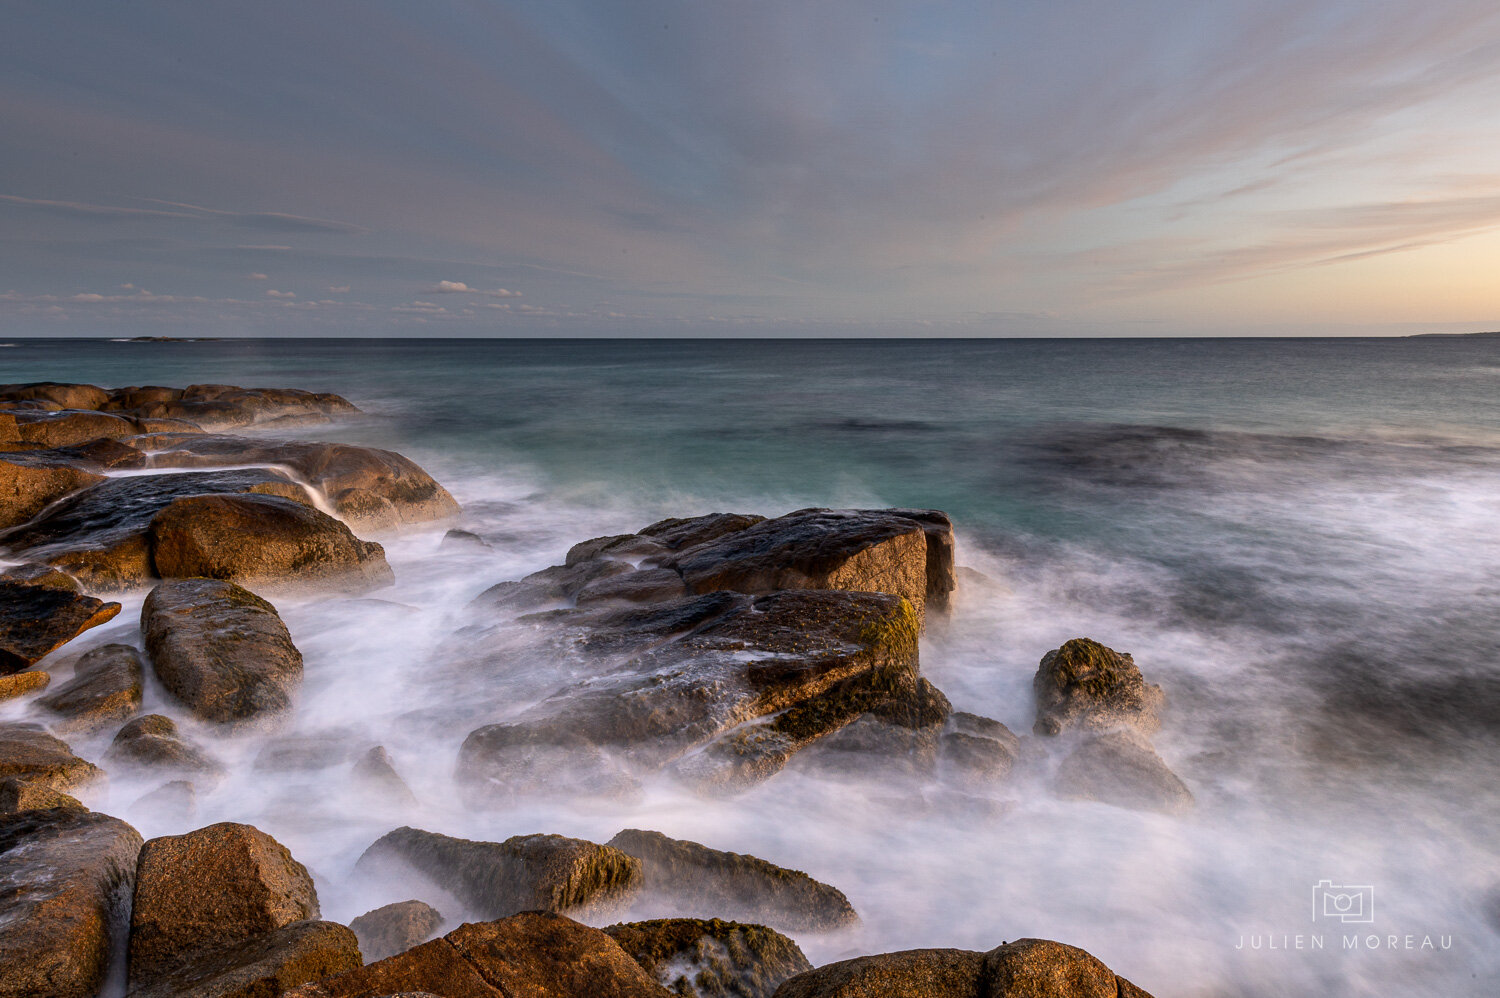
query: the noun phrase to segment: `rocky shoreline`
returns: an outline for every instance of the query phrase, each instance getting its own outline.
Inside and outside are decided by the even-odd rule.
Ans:
[[[918,949],[810,966],[794,936],[842,931],[860,918],[840,889],[766,860],[634,828],[599,843],[547,833],[476,842],[403,825],[372,841],[350,874],[394,896],[347,926],[322,920],[313,878],[282,844],[253,825],[225,822],[146,841],[128,822],[87,808],[112,774],[144,774],[160,784],[128,810],[193,815],[195,795],[224,776],[212,739],[246,731],[272,733],[300,695],[304,659],[273,601],[283,595],[361,596],[395,581],[378,536],[458,521],[460,506],[423,468],[388,450],[275,436],[359,414],[336,394],[213,385],[117,388],[50,383],[0,386],[0,700],[15,708],[0,725],[0,995],[350,996],[701,995],[783,996],[1125,996],[1146,994],[1076,947],[1025,938],[986,952]],[[1192,807],[1193,795],[1151,746],[1167,701],[1127,655],[1082,637],[1046,653],[1035,675],[1035,729],[1018,735],[996,720],[960,711],[920,672],[920,635],[941,624],[958,581],[952,523],[937,510],[800,510],[773,518],[731,512],[659,521],[632,533],[580,540],[556,566],[483,589],[433,659],[476,676],[529,659],[565,664],[570,680],[468,732],[454,760],[455,783],[471,808],[503,808],[542,795],[636,799],[650,781],[669,780],[707,797],[741,793],[793,767],[832,773],[863,771],[984,806],[1024,773],[1061,796],[1174,815]],[[256,768],[328,756],[377,799],[413,798],[383,747],[349,746],[333,733],[325,739],[267,739]],[[72,651],[70,643],[120,614],[122,594],[146,593],[136,637]],[[148,684],[201,726],[187,735],[169,716],[141,713]],[[68,743],[77,736],[111,738],[99,759],[80,758]],[[487,545],[487,539],[454,527],[442,544]]]

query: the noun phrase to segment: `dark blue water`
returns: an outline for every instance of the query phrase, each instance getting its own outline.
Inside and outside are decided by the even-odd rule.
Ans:
[[[814,959],[925,944],[988,948],[1003,938],[1042,934],[1084,945],[1158,995],[1494,994],[1500,878],[1500,528],[1500,338],[1420,338],[1389,340],[847,341],[238,341],[158,344],[24,341],[0,350],[0,381],[79,380],[109,385],[220,382],[339,391],[374,416],[326,433],[403,450],[446,482],[495,552],[441,556],[431,534],[391,541],[399,598],[419,615],[356,621],[326,604],[283,608],[310,663],[307,705],[296,723],[310,732],[337,723],[379,729],[401,765],[445,786],[460,730],[389,732],[414,702],[453,699],[453,689],[419,677],[453,609],[482,587],[556,561],[573,540],[718,508],[772,514],[808,505],[941,507],[955,518],[967,573],[953,620],[928,634],[923,668],[956,704],[1029,730],[1029,679],[1044,651],[1083,633],[1128,652],[1169,694],[1172,711],[1156,745],[1199,797],[1190,817],[1166,818],[1054,800],[1038,787],[1014,787],[1008,817],[969,824],[915,808],[906,824],[860,809],[882,789],[837,787],[789,773],[744,798],[707,805],[663,789],[630,813],[565,801],[496,819],[432,798],[415,824],[482,837],[545,829],[602,838],[631,823],[780,859],[840,883],[867,919],[863,938],[802,941]],[[1376,887],[1381,920],[1369,932],[1450,936],[1452,949],[1341,952],[1239,951],[1240,936],[1314,933],[1308,911],[1313,884],[1323,879]],[[334,918],[365,910],[340,894],[339,867],[382,830],[381,818],[292,821],[249,772],[204,803],[207,817],[269,822],[322,870]]]

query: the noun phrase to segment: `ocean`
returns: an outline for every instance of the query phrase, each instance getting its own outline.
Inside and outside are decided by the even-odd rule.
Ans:
[[[398,582],[377,601],[277,600],[308,666],[289,731],[384,744],[422,802],[416,813],[349,811],[334,772],[269,773],[254,766],[262,735],[215,742],[230,775],[201,798],[198,821],[247,820],[278,836],[316,874],[325,917],[346,922],[378,902],[350,871],[365,846],[398,823],[489,841],[540,830],[605,841],[622,827],[650,828],[805,870],[845,891],[864,920],[859,930],[797,939],[814,962],[925,945],[985,949],[1024,936],[1081,945],[1157,996],[1494,995],[1500,970],[1500,337],[1312,340],[238,340],[162,343],[22,340],[0,349],[0,382],[87,381],[108,386],[213,382],[337,391],[370,417],[298,433],[400,450],[444,482],[490,550],[439,548],[442,526],[383,539]],[[956,524],[961,583],[950,619],[933,622],[922,641],[922,671],[959,708],[1031,731],[1031,679],[1044,652],[1083,635],[1128,653],[1169,698],[1157,749],[1197,797],[1189,814],[1173,817],[1055,798],[1040,778],[1015,780],[986,807],[962,807],[876,772],[840,779],[794,767],[742,796],[704,800],[664,781],[637,801],[555,799],[488,812],[467,807],[450,779],[458,743],[509,698],[518,704],[546,684],[546,662],[462,676],[440,658],[470,598],[488,586],[558,562],[574,541],[715,510],[775,515],[807,506],[942,508]],[[1371,921],[1336,921],[1313,906],[1327,885],[1369,892]],[[98,637],[132,641],[139,595]],[[109,795],[122,807],[152,787],[116,780]],[[186,830],[145,814],[136,823],[147,837]],[[97,760],[108,738],[73,747]],[[146,708],[175,712],[153,689]]]

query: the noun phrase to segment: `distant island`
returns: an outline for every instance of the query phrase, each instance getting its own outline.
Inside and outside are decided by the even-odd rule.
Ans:
[[[109,342],[154,343],[179,342],[218,342],[223,338],[197,337],[142,336],[126,338],[111,338]]]
[[[1484,337],[1493,338],[1500,337],[1500,331],[1482,331],[1484,332],[1462,333],[1433,333],[1411,334],[1406,338],[1463,338]]]

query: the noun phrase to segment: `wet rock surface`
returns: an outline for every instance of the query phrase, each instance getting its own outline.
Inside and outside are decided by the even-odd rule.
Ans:
[[[57,733],[92,732],[128,719],[141,709],[143,694],[144,665],[139,651],[129,645],[109,644],[90,650],[75,661],[73,679],[37,700],[36,704],[48,714],[47,723]]]
[[[303,660],[271,603],[234,583],[200,578],[163,582],[147,597],[142,610],[142,629],[153,670],[166,689],[201,719],[223,723],[253,721],[285,711],[302,675]]]
[[[120,605],[61,589],[0,580],[0,674],[23,671],[83,632],[110,620],[120,611]]]
[[[1098,729],[1125,725],[1148,735],[1158,729],[1165,698],[1160,687],[1146,682],[1130,655],[1119,653],[1091,639],[1072,639],[1043,657],[1033,682],[1037,704],[1035,732],[1040,735],[1053,735],[1078,726]]]
[[[11,776],[0,780],[0,815],[17,814],[24,811],[35,811],[56,808],[88,810],[80,801],[70,795],[54,789],[45,784]]]
[[[223,766],[209,753],[183,736],[176,723],[164,715],[152,714],[134,718],[117,732],[104,756],[104,763],[128,769],[148,770],[165,775],[183,775],[215,779],[223,773]]]
[[[151,839],[140,850],[130,923],[129,976],[132,989],[161,986],[240,943],[319,916],[319,903],[310,875],[283,845],[251,825],[220,823],[185,834]]]
[[[793,940],[765,926],[718,920],[675,918],[613,925],[603,929],[639,964],[671,993],[709,998],[769,998],[783,981],[812,967]]]
[[[667,898],[684,913],[762,924],[786,931],[827,931],[858,923],[858,916],[842,892],[800,871],[783,868],[758,857],[713,849],[695,842],[674,839],[653,831],[626,829],[612,838],[608,844],[640,861],[642,891],[648,895]]]
[[[277,995],[305,983],[333,976],[362,966],[361,953],[354,933],[342,924],[308,919],[205,951],[185,966],[130,992],[131,998],[255,998]]]
[[[0,778],[13,776],[63,792],[71,792],[102,780],[104,773],[95,765],[73,754],[67,743],[49,734],[39,725],[21,722],[0,723]]]
[[[349,927],[356,935],[365,962],[375,962],[401,953],[432,938],[443,926],[444,918],[436,909],[418,899],[384,905],[352,920]]]
[[[0,675],[0,702],[20,698],[46,689],[50,683],[51,677],[49,673],[40,671],[25,671],[6,675]]]
[[[544,910],[585,917],[606,915],[624,907],[640,888],[641,863],[617,849],[559,835],[522,835],[498,843],[466,840],[403,826],[378,839],[360,858],[356,868],[372,876],[396,876],[412,871],[453,897],[481,918],[494,919],[529,910]]]
[[[91,998],[99,992],[109,970],[113,943],[111,928],[127,908],[142,838],[132,827],[117,819],[75,808],[51,808],[0,816],[0,996],[7,998]]]

